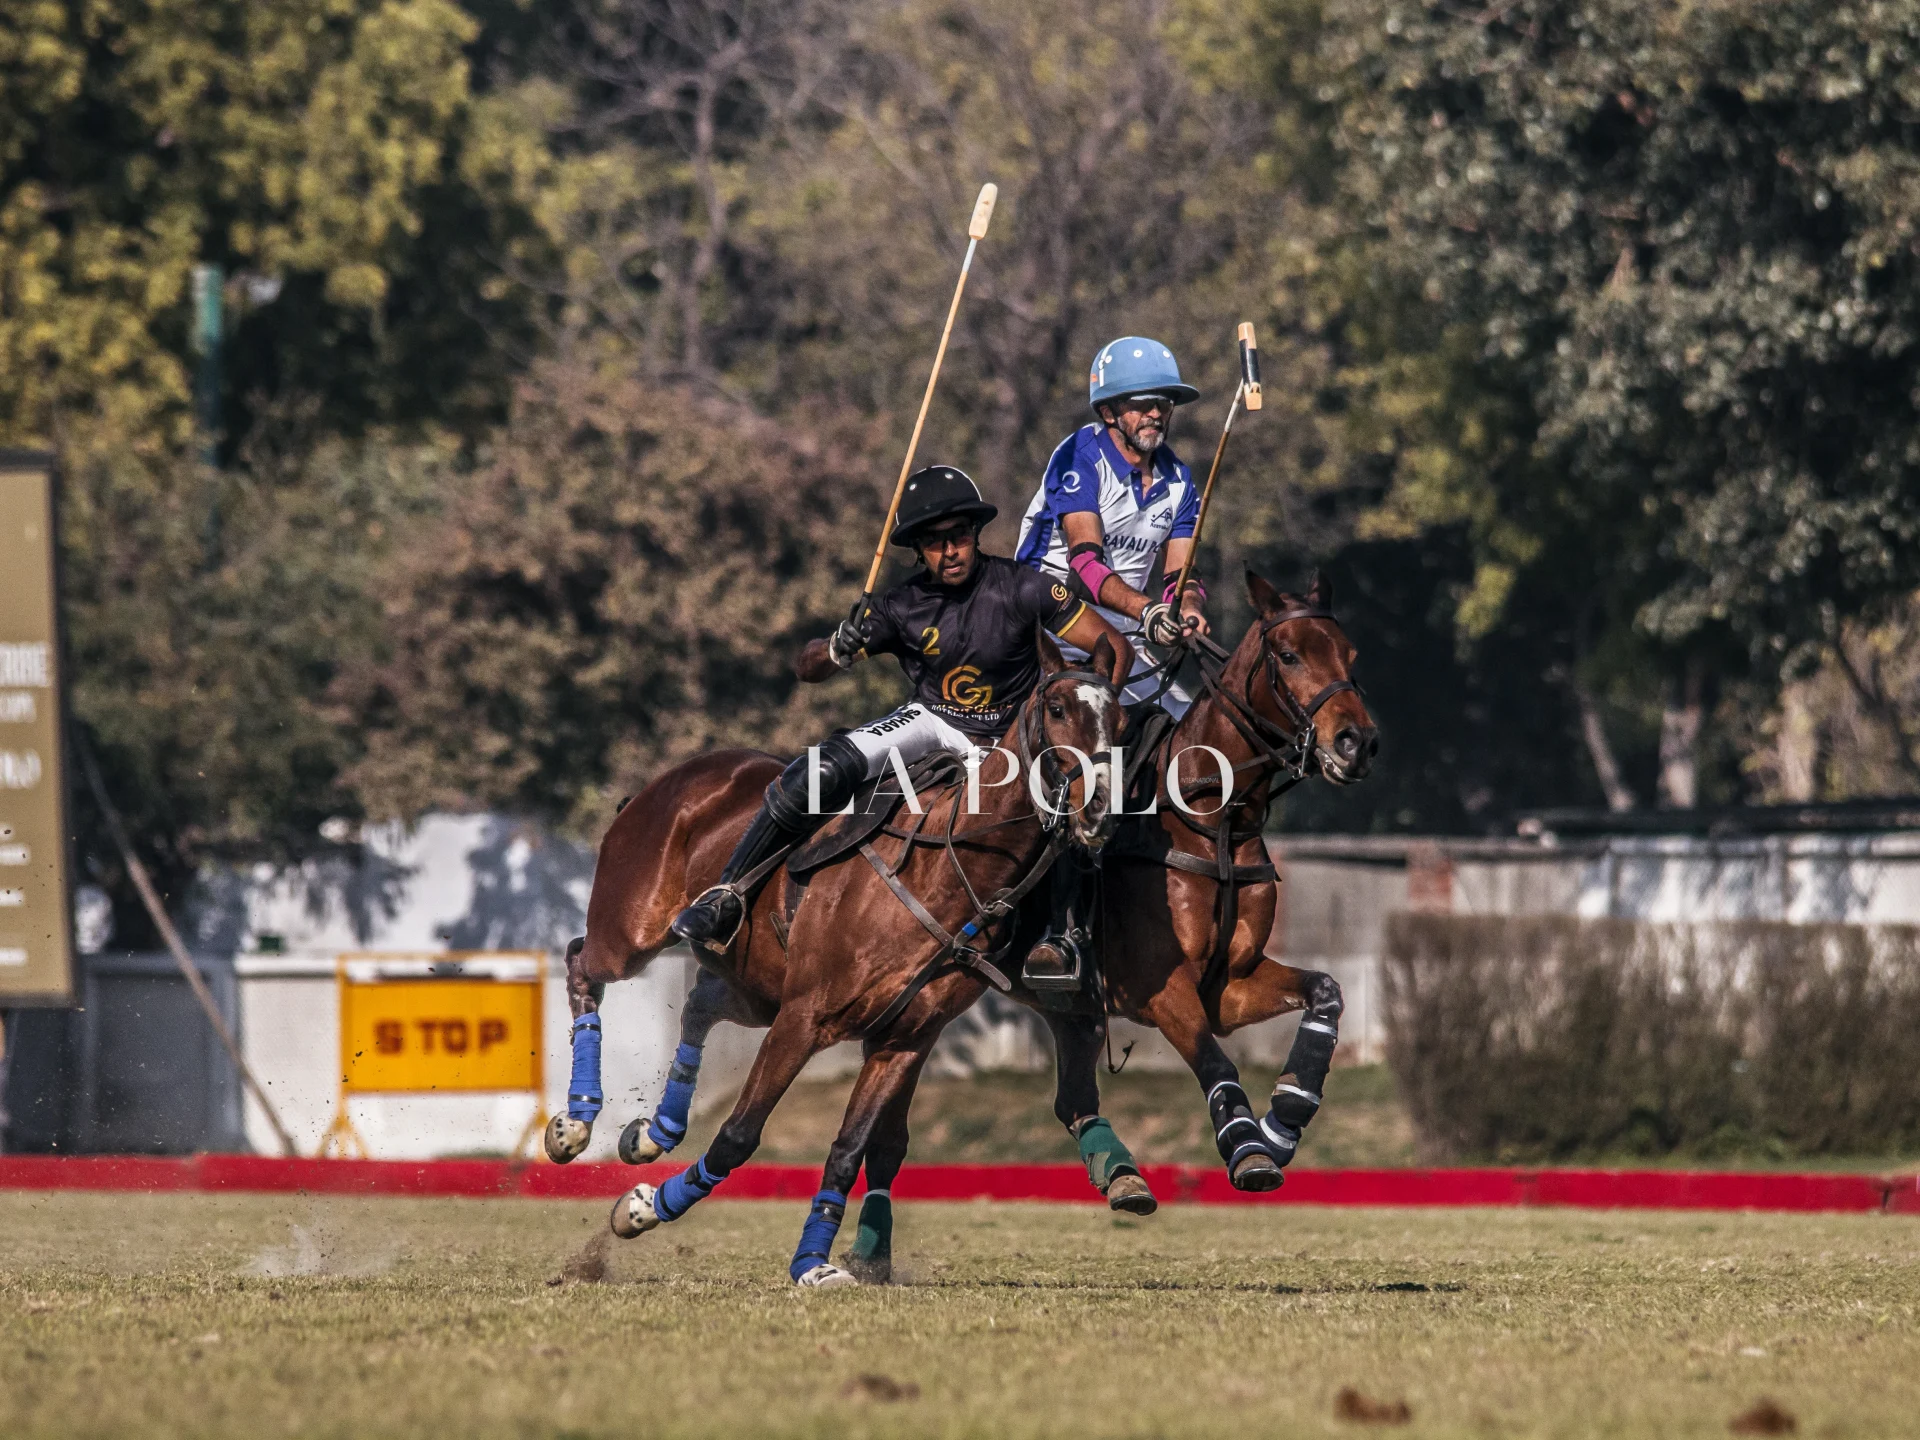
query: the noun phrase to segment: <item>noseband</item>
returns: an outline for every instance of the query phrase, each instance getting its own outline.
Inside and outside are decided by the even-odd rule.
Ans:
[[[1282,683],[1277,657],[1268,642],[1269,635],[1281,625],[1303,619],[1322,619],[1338,623],[1332,612],[1322,607],[1299,607],[1285,612],[1263,623],[1260,632],[1260,644],[1265,663],[1263,669],[1269,686],[1280,708],[1292,724],[1292,735],[1281,734],[1282,740],[1299,748],[1303,762],[1311,754],[1314,719],[1327,702],[1341,692],[1359,693],[1359,686],[1349,678],[1330,682],[1304,704],[1295,699],[1290,689]],[[1250,670],[1247,687],[1248,708],[1253,709],[1253,675]],[[1264,720],[1254,708],[1255,719]]]

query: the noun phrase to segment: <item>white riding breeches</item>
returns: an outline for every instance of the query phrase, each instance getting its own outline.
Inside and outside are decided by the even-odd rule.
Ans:
[[[918,702],[912,702],[872,722],[847,732],[846,737],[867,761],[867,777],[876,776],[889,766],[888,752],[896,750],[906,767],[935,750],[946,750],[968,762],[985,748],[947,721]]]

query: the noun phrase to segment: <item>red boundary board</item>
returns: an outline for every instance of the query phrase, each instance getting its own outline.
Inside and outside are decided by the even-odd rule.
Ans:
[[[1282,1191],[1262,1197],[1235,1192],[1220,1169],[1148,1164],[1143,1173],[1162,1201],[1221,1204],[1308,1204],[1362,1206],[1540,1206],[1633,1209],[1920,1212],[1920,1176],[1520,1169],[1293,1169]],[[400,1161],[285,1158],[207,1154],[181,1158],[0,1156],[0,1189],[281,1193],[611,1199],[640,1179],[658,1183],[681,1168],[677,1163],[632,1167],[610,1163],[514,1164],[503,1161]],[[1073,1165],[908,1165],[892,1191],[903,1200],[1098,1201],[1081,1168]],[[820,1171],[807,1166],[749,1165],[728,1179],[715,1198],[807,1200],[819,1187]]]

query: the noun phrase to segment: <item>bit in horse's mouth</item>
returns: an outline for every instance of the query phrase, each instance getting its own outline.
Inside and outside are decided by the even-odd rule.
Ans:
[[[1316,746],[1314,753],[1322,777],[1334,784],[1345,786],[1361,783],[1367,772],[1351,773],[1335,753],[1325,747]]]

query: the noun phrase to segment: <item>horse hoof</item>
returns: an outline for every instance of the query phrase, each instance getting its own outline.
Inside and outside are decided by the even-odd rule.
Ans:
[[[658,1227],[662,1222],[654,1209],[655,1186],[641,1183],[619,1198],[613,1209],[610,1221],[612,1232],[621,1239],[631,1239]]]
[[[891,1264],[889,1255],[862,1257],[850,1253],[845,1260],[846,1269],[859,1283],[867,1285],[886,1285],[891,1283]]]
[[[1140,1216],[1152,1215],[1157,1209],[1157,1201],[1144,1179],[1137,1174],[1119,1174],[1112,1179],[1106,1191],[1106,1197],[1111,1211]]]
[[[1272,1158],[1264,1153],[1254,1153],[1243,1157],[1232,1169],[1230,1177],[1233,1188],[1250,1193],[1266,1193],[1279,1189],[1284,1183],[1284,1174]]]
[[[858,1285],[860,1281],[856,1275],[829,1263],[821,1263],[804,1272],[795,1282],[800,1288],[835,1288]]]
[[[545,1150],[549,1159],[555,1164],[566,1164],[584,1152],[590,1140],[592,1128],[591,1123],[580,1121],[562,1113],[551,1117],[544,1133]]]
[[[650,1163],[661,1158],[667,1151],[650,1136],[651,1117],[644,1116],[631,1121],[624,1129],[619,1139],[617,1149],[620,1160],[630,1165],[638,1165]]]

